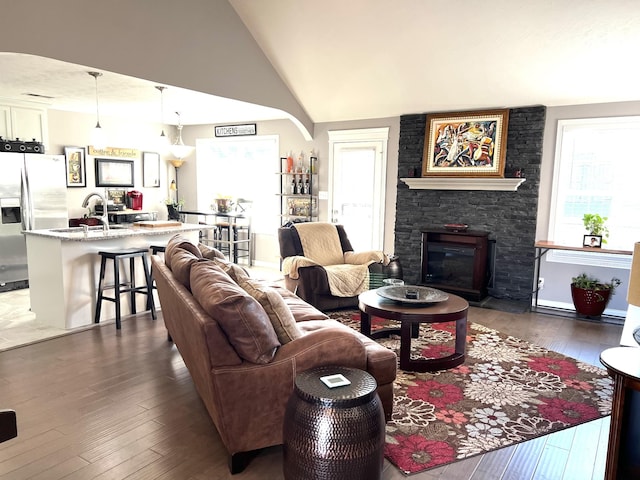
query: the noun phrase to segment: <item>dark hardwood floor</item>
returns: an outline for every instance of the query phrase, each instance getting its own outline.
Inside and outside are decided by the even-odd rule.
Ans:
[[[113,324],[0,353],[0,408],[16,409],[18,417],[18,438],[0,444],[0,479],[14,480],[97,479],[206,479],[269,480],[282,478],[282,454],[279,446],[258,453],[243,473],[232,476],[228,473],[226,451],[194,388],[189,375],[175,347],[167,342],[161,314],[158,321],[152,321],[147,313],[125,319],[121,331],[117,333]],[[439,479],[454,480],[603,479],[609,424],[609,417],[590,423],[413,476],[414,480]],[[601,350],[618,345],[622,326],[536,314],[514,314],[472,307],[468,319],[598,366]],[[384,480],[407,478],[385,460]]]

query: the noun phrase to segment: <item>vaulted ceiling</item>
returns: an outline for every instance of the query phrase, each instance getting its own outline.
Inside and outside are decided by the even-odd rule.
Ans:
[[[640,3],[635,0],[537,0],[533,2],[502,0],[481,3],[468,0],[228,0],[280,76],[314,123],[397,116],[407,113],[480,109],[540,104],[551,106],[640,100],[638,51],[640,47]],[[50,95],[53,99],[39,99],[54,108],[91,113],[95,111],[95,86],[85,67],[28,55],[0,54],[0,98],[28,100],[25,93]],[[176,124],[175,110],[199,112],[183,119],[184,124],[215,123],[285,117],[277,110],[234,101],[175,87],[165,91],[165,122]],[[156,122],[160,115],[160,96],[151,81],[114,74],[100,78],[101,112],[107,115],[133,115]]]

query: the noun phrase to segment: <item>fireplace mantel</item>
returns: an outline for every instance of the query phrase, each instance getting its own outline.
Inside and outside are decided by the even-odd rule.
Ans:
[[[462,178],[440,177],[409,177],[399,179],[407,184],[410,189],[449,190],[474,190],[497,191],[516,191],[521,184],[525,181],[525,178]]]

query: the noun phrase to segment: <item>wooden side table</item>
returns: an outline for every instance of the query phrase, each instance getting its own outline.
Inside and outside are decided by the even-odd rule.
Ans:
[[[385,434],[385,423],[382,405],[376,390],[378,384],[368,372],[352,368],[327,366],[307,370],[296,377],[294,390],[287,404],[283,429],[284,478],[288,480],[333,480],[338,479],[361,480],[380,480],[384,459],[383,454]],[[329,388],[321,381],[321,377],[340,373],[350,381],[350,385]]]
[[[605,480],[623,480],[635,478],[640,478],[640,349],[632,347],[617,347],[604,350],[600,356],[600,360],[614,380],[614,389],[610,429],[606,465]]]

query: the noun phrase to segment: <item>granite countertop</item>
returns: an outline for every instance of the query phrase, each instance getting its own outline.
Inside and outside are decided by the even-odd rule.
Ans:
[[[89,227],[86,233],[82,227],[73,227],[23,231],[27,235],[46,237],[63,241],[91,241],[109,239],[115,239],[136,236],[144,236],[165,235],[169,233],[178,233],[182,232],[200,230],[203,225],[182,223],[176,226],[159,226],[154,228],[133,226],[124,228],[118,225],[111,225],[109,231],[104,231],[102,226],[95,226]]]

